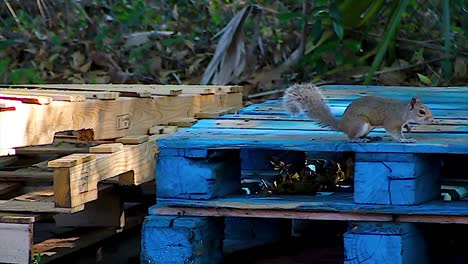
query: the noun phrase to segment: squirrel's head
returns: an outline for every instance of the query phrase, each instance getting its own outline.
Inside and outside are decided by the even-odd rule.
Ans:
[[[415,98],[412,98],[409,104],[410,112],[410,120],[419,123],[430,123],[434,121],[432,113],[428,107],[424,104],[421,101],[419,97]]]

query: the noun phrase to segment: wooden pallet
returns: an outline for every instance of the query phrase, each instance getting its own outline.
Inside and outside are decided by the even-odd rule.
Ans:
[[[422,100],[430,107],[438,122],[430,125],[416,125],[410,135],[418,141],[414,144],[396,143],[380,128],[373,132],[369,136],[383,136],[383,141],[368,143],[348,143],[343,134],[322,128],[302,117],[292,118],[282,108],[280,102],[274,100],[244,108],[235,115],[225,115],[216,119],[200,121],[192,127],[158,140],[160,150],[157,163],[157,205],[152,207],[143,228],[141,262],[182,263],[188,260],[200,263],[222,263],[222,255],[219,249],[223,242],[223,217],[245,217],[348,221],[351,227],[344,235],[346,263],[359,263],[367,261],[378,263],[391,259],[399,263],[428,263],[424,239],[419,229],[418,223],[443,223],[468,224],[468,200],[448,202],[441,199],[441,159],[445,157],[466,159],[468,155],[468,102],[466,98],[468,87],[423,88],[419,87],[394,87],[324,86],[323,90],[334,114],[340,117],[350,101],[363,94],[378,94],[405,100],[417,95],[422,95]],[[267,170],[271,173],[267,157],[271,155],[287,159],[296,164],[304,164],[304,156],[340,155],[340,153],[354,157],[354,182],[352,191],[327,195],[293,196],[267,195],[242,195],[240,179],[245,178],[245,172]],[[175,243],[183,247],[170,247]]]
[[[76,131],[89,130],[85,138],[93,140],[113,139],[130,135],[141,134],[147,134],[151,127],[177,121],[184,118],[211,116],[228,112],[233,112],[242,107],[242,87],[238,86],[153,85],[36,85],[0,86],[0,155],[14,154],[17,147],[52,143],[54,136],[57,132],[72,130]]]
[[[100,200],[89,204],[87,210],[74,214],[62,214],[0,213],[0,263],[30,264],[33,258],[40,258],[40,263],[46,263],[57,260],[62,257],[98,243],[111,237],[115,237],[119,234],[128,230],[137,231],[143,221],[147,207],[142,205],[125,206],[118,193],[110,188],[100,192]]]
[[[37,169],[31,168],[12,171],[0,171],[0,180],[12,182],[29,182],[33,181],[51,184],[38,192],[27,193],[22,196],[0,202],[0,212],[5,211],[12,212],[73,213],[83,210],[85,204],[98,199],[98,182],[115,183],[121,185],[140,185],[154,180],[155,158],[158,152],[155,141],[161,135],[142,135],[140,136],[130,136],[117,139],[115,143],[108,143],[91,146],[86,153],[75,153],[48,161],[47,168]]]
[[[145,200],[133,200],[129,203],[143,208],[143,213],[129,219],[126,214],[135,208],[129,209],[121,189],[126,187],[116,187],[133,185],[142,188],[154,188],[155,156],[157,152],[155,139],[165,135],[157,135],[129,136],[117,139],[115,143],[68,143],[69,139],[62,139],[51,146],[36,146],[32,148],[20,148],[17,156],[0,157],[0,263],[30,263],[31,258],[40,253],[42,257],[41,263],[46,263],[116,234],[123,230],[132,228],[141,223],[148,207]],[[41,238],[43,231],[37,232],[44,223],[52,222],[46,232],[55,233],[64,228],[81,228],[79,234],[75,233],[69,238],[52,236]],[[71,154],[54,149],[80,152]],[[79,146],[70,149],[72,145]]]

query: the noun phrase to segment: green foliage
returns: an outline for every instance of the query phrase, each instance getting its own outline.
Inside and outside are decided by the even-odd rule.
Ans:
[[[23,69],[15,69],[11,71],[10,80],[12,84],[34,84],[45,83],[39,75],[35,68],[25,68]]]
[[[401,17],[405,10],[409,0],[400,0],[398,6],[393,12],[391,19],[387,28],[385,32],[383,41],[379,48],[378,52],[364,81],[364,84],[369,84],[372,77],[374,73],[378,67],[381,63],[385,53],[391,40],[394,36],[396,29],[400,23]]]
[[[31,264],[40,264],[42,260],[42,255],[40,252],[36,254],[31,262]]]
[[[331,79],[346,82],[363,79],[336,79],[345,75],[354,76],[367,76],[366,83],[382,81],[374,73],[389,67],[398,67],[402,64],[423,64],[427,61],[436,60],[416,72],[436,83],[448,83],[453,75],[463,76],[467,64],[461,63],[467,55],[460,55],[467,44],[467,12],[462,1],[382,0],[317,0],[313,1],[291,0],[257,0],[245,1],[223,0],[199,1],[167,0],[163,1],[131,0],[112,1],[102,0],[88,1],[53,1],[45,8],[40,9],[35,1],[11,1],[15,16],[6,8],[0,7],[0,81],[15,83],[50,82],[115,82],[113,71],[125,76],[127,82],[174,83],[198,83],[215,51],[217,36],[233,17],[248,4],[258,4],[260,14],[248,19],[243,26],[248,62],[251,67],[244,77],[244,81],[254,78],[266,68],[274,68],[283,63],[299,45],[302,27],[306,26],[305,53],[299,63],[284,76],[286,80],[299,81],[322,80]],[[416,84],[424,84],[414,71],[405,76]],[[303,2],[309,4],[309,10],[303,15]],[[422,50],[418,42],[426,44]],[[442,64],[437,57],[445,57]],[[453,65],[456,60],[458,69]]]

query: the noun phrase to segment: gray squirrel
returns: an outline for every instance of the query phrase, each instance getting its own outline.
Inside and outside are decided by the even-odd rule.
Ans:
[[[282,102],[285,109],[291,114],[296,115],[302,112],[319,125],[343,132],[351,142],[368,142],[381,139],[379,137],[375,138],[367,137],[368,133],[376,127],[383,127],[396,141],[406,143],[412,143],[417,141],[411,138],[405,138],[402,131],[405,127],[409,133],[411,130],[407,122],[426,123],[433,122],[433,117],[430,109],[417,98],[413,98],[407,102],[401,101],[396,99],[377,96],[365,96],[352,101],[346,109],[341,119],[335,118],[317,86],[309,83],[303,84],[295,84],[286,89],[284,93]]]

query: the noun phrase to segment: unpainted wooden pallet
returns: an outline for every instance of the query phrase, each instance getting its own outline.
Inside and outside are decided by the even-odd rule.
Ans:
[[[242,95],[240,86],[183,86],[173,85],[169,86],[161,85],[20,85],[16,86],[0,86],[0,156],[14,154],[17,147],[51,144],[55,134],[61,131],[86,131],[84,139],[89,140],[101,140],[112,139],[137,134],[146,134],[151,127],[164,124],[181,119],[196,117],[199,113],[213,116],[213,112],[222,109],[229,109],[233,111],[242,107]]]
[[[93,245],[127,230],[131,230],[141,224],[146,214],[146,205],[130,204],[125,207],[116,188],[105,188],[100,191],[100,199],[87,205],[84,211],[72,214],[66,213],[47,214],[41,213],[0,213],[0,263],[9,263],[27,264],[40,254],[41,263],[47,263]],[[44,225],[47,229],[41,228],[41,234],[34,231]],[[55,224],[46,224],[53,220]],[[87,229],[82,227],[92,227]],[[44,237],[46,233],[50,234]]]
[[[96,171],[102,179],[96,189],[96,199],[90,200],[80,200],[81,204],[71,208],[57,207],[55,199],[54,178],[54,168],[47,168],[48,161],[42,161],[28,167],[15,170],[10,170],[29,160],[21,160],[28,156],[35,160],[37,155],[45,154],[49,156],[53,154],[51,145],[43,152],[38,149],[28,152],[27,156],[16,156],[0,157],[0,204],[0,263],[29,263],[36,254],[41,253],[41,263],[46,263],[113,236],[124,230],[132,228],[141,223],[147,211],[144,201],[132,200],[132,204],[124,204],[123,197],[120,188],[115,188],[116,185],[142,184],[154,189],[154,170],[156,147],[154,140],[165,135],[145,135],[122,138],[119,142],[96,145],[85,149],[94,151],[91,156],[83,156],[75,154],[51,162],[59,167],[98,166],[107,160],[116,158],[115,154],[140,156],[130,159],[126,168],[121,159],[113,165],[119,169],[110,170],[106,169]],[[42,225],[43,219],[47,222],[54,221],[51,233],[56,232],[57,228],[78,229],[84,227],[93,227],[89,233],[86,230],[75,232],[68,238],[62,235],[58,237],[50,237],[44,240],[38,240],[34,231],[37,225]],[[129,218],[128,205],[142,207],[143,214]],[[125,173],[111,177],[114,172],[125,168],[134,170],[138,173]],[[72,197],[70,201],[75,201],[77,197]],[[89,176],[94,177],[93,170]],[[142,173],[151,173],[151,178],[146,174]],[[118,149],[112,146],[117,143]]]

